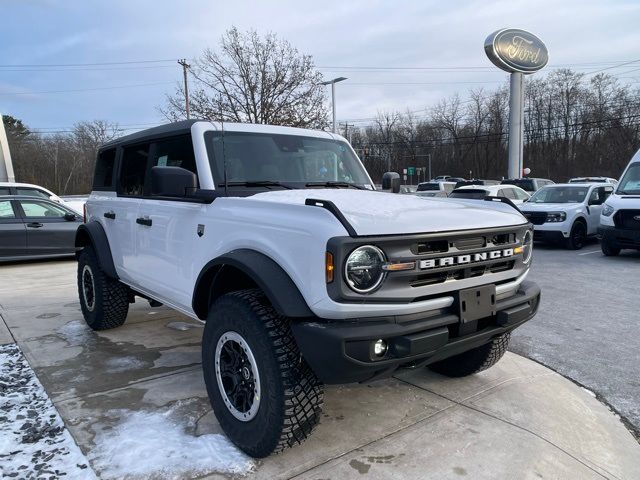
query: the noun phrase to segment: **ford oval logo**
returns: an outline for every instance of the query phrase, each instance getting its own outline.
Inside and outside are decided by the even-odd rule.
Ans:
[[[485,51],[490,60],[498,67],[508,72],[534,73],[544,67],[548,61],[548,51],[544,43],[539,38],[527,31],[516,29],[502,29],[491,34],[485,41]]]

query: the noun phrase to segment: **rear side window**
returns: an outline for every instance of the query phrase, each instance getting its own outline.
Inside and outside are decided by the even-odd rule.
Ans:
[[[42,202],[34,201],[21,200],[20,203],[26,218],[43,218],[47,217],[58,218],[64,217],[67,212],[63,209],[54,205]]]
[[[97,159],[94,178],[93,187],[94,190],[112,190],[114,185],[113,184],[116,155],[116,148],[111,148],[100,152]]]
[[[28,187],[16,187],[17,196],[18,195],[22,195],[41,198],[49,199],[50,197],[47,193],[37,189]]]
[[[7,201],[0,201],[0,219],[11,219],[15,218],[15,214],[14,212],[10,201],[6,200]]]
[[[122,163],[118,193],[127,196],[143,196],[145,189],[145,180],[149,155],[149,143],[136,145],[123,148]]]
[[[506,198],[514,200],[517,199],[517,196],[514,189],[510,188],[504,188],[502,190]]]
[[[9,187],[0,187],[0,195],[10,195],[10,191]]]
[[[191,137],[190,135],[181,135],[174,137],[157,141],[156,144],[154,159],[151,166],[171,166],[180,167],[190,171],[197,175],[197,171],[194,152]]]

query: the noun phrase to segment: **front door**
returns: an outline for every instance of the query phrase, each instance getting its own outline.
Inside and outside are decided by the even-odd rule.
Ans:
[[[80,218],[70,219],[65,218],[69,211],[50,201],[34,199],[32,200],[21,199],[16,202],[21,209],[26,228],[27,236],[27,254],[32,255],[49,255],[70,254],[75,252],[75,237]]]

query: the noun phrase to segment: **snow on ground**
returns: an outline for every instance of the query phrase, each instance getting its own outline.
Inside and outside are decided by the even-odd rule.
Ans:
[[[18,347],[13,344],[0,346],[0,478],[39,479],[96,479],[86,459],[74,441],[40,383]]]
[[[144,411],[112,410],[106,413],[111,417],[121,419],[119,423],[102,428],[98,427],[94,440],[95,446],[89,455],[92,464],[99,476],[104,479],[156,478],[169,479],[187,478],[213,473],[247,474],[254,467],[251,459],[238,450],[225,436],[218,434],[210,434],[195,436],[185,432],[184,424],[175,422],[172,418],[176,407],[154,412]]]

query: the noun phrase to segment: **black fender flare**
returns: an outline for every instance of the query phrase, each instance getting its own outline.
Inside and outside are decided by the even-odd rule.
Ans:
[[[192,307],[198,318],[205,319],[212,299],[216,297],[214,289],[216,277],[223,270],[224,266],[230,266],[242,272],[254,282],[264,293],[278,313],[287,317],[310,317],[314,316],[296,285],[279,264],[266,255],[251,249],[238,249],[225,254],[210,261],[202,269],[197,278],[192,299]]]
[[[96,253],[100,267],[109,278],[118,279],[109,244],[106,234],[101,224],[95,220],[87,223],[80,225],[77,230],[75,238],[75,247],[82,248],[91,245]]]

